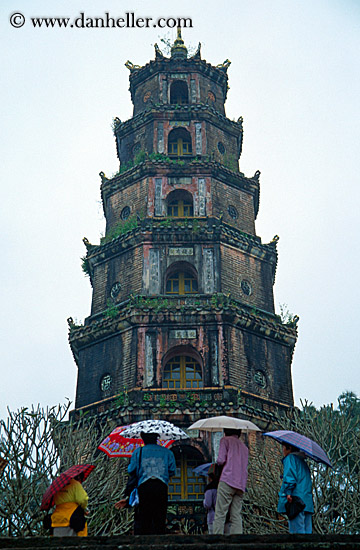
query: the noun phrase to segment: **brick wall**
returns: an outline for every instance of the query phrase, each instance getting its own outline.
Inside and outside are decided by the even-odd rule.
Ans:
[[[131,249],[118,256],[96,266],[94,270],[93,281],[93,293],[91,315],[99,313],[108,307],[108,301],[110,297],[111,288],[115,283],[120,282],[121,288],[116,297],[116,302],[121,302],[129,298],[130,293],[141,294],[142,290],[143,250],[142,246]]]
[[[229,224],[248,234],[255,235],[254,207],[253,198],[251,194],[226,184],[213,179],[211,192],[213,207],[213,215],[218,217],[222,211],[224,221]],[[237,218],[235,219],[229,214],[229,206],[235,207],[237,212]]]
[[[107,223],[106,226],[106,233],[118,224],[122,223],[121,212],[127,205],[130,209],[130,216],[134,216],[137,212],[143,218],[147,212],[148,181],[146,177],[145,179],[139,181],[134,184],[119,190],[108,198],[106,208]]]
[[[234,171],[238,171],[238,157],[239,159],[237,136],[233,135],[221,128],[207,122],[205,127],[206,137],[206,155],[214,155],[215,160],[223,164]],[[218,145],[220,142],[224,145],[225,150],[222,154],[219,149]]]
[[[274,314],[274,305],[272,285],[272,268],[270,264],[260,259],[247,254],[242,251],[232,247],[222,244],[221,247],[221,292],[226,293],[230,292],[233,297],[247,304]],[[247,281],[251,286],[252,291],[251,295],[246,295],[241,288],[241,281]]]
[[[124,387],[130,389],[135,386],[136,366],[137,359],[136,348],[136,334],[134,330],[130,329],[118,334],[111,338],[103,341],[99,341],[95,344],[83,349],[79,353],[77,390],[75,408],[100,401],[122,391]],[[109,390],[102,391],[100,384],[104,375],[110,375],[112,379],[112,383]]]
[[[229,371],[229,384],[239,386],[245,391],[267,398],[289,404],[293,404],[293,399],[290,367],[292,350],[290,347],[240,329],[236,327],[228,327],[227,331],[229,344],[228,349]],[[256,381],[258,372],[263,373],[264,387]]]

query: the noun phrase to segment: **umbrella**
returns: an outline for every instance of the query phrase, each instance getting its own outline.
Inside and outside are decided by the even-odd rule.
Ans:
[[[268,436],[282,443],[286,443],[292,445],[305,453],[306,456],[314,460],[314,461],[322,463],[328,466],[332,467],[330,460],[325,452],[317,443],[310,439],[296,432],[284,430],[269,432],[263,434],[264,436]]]
[[[139,438],[141,433],[141,432],[148,433],[157,433],[161,439],[168,440],[173,440],[184,439],[189,437],[185,432],[176,426],[169,422],[162,420],[147,420],[133,423],[121,433],[122,437],[129,438]]]
[[[102,442],[99,446],[98,449],[106,453],[110,457],[131,457],[132,453],[139,447],[144,445],[142,439],[133,438],[131,439],[123,437],[122,432],[130,426],[122,426],[114,429]],[[159,439],[159,444],[167,448],[171,446],[174,440],[169,440]]]
[[[249,421],[233,417],[223,416],[217,416],[198,420],[187,429],[192,430],[202,430],[212,432],[218,432],[224,429],[232,429],[246,431],[260,431],[260,429],[253,423]]]
[[[53,499],[56,494],[67,485],[69,484],[71,480],[80,474],[84,474],[84,480],[86,479],[95,467],[94,465],[86,464],[80,465],[75,465],[70,468],[55,478],[44,494],[40,508],[42,510],[49,510],[53,505]]]
[[[213,463],[204,463],[206,464],[202,464],[196,467],[192,470],[196,475],[201,476],[207,476],[208,474],[209,469],[212,464]]]

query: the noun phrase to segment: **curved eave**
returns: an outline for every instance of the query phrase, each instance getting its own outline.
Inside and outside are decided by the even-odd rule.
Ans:
[[[229,324],[247,332],[259,335],[263,338],[270,339],[293,349],[297,339],[297,326],[283,325],[277,316],[260,312],[229,298],[222,303],[215,307],[211,302],[211,296],[201,300],[202,305],[183,304],[177,309],[173,303],[180,302],[182,298],[176,300],[173,296],[171,301],[164,299],[163,306],[159,306],[159,297],[155,300],[151,308],[151,297],[146,297],[146,304],[134,303],[135,297],[133,301],[129,300],[118,308],[118,314],[114,317],[99,317],[88,324],[71,328],[69,334],[69,342],[76,361],[79,351],[97,342],[107,339],[132,327],[151,326],[157,327],[165,323],[176,327],[180,321],[184,327],[187,323],[198,326],[219,322]]]
[[[200,119],[207,120],[215,125],[225,127],[226,131],[230,132],[237,136],[241,134],[243,130],[241,118],[238,122],[231,120],[209,105],[204,103],[180,105],[176,107],[172,104],[160,103],[151,105],[145,110],[128,120],[123,122],[118,122],[114,129],[114,133],[117,138],[122,138],[128,133],[138,129],[147,123],[152,121],[167,118],[171,121],[174,117],[179,120],[189,120]]]
[[[243,232],[217,218],[193,218],[173,219],[170,227],[161,224],[168,218],[147,218],[140,221],[138,226],[130,231],[113,239],[106,243],[97,246],[93,245],[87,250],[87,259],[91,270],[96,265],[101,263],[121,254],[126,250],[146,242],[159,243],[173,245],[174,241],[179,244],[183,242],[189,244],[189,234],[192,242],[213,243],[227,244],[271,264],[274,271],[277,263],[277,252],[275,243],[262,244],[260,238]],[[195,236],[193,231],[194,219],[198,225]]]
[[[256,216],[259,208],[259,180],[255,178],[248,178],[240,172],[235,172],[227,168],[223,165],[215,161],[195,160],[190,161],[186,161],[184,165],[181,165],[163,160],[155,161],[148,160],[141,163],[121,174],[117,174],[113,178],[104,180],[101,185],[101,195],[103,203],[113,194],[120,190],[131,185],[140,179],[148,177],[172,176],[187,175],[192,176],[213,177],[229,185],[245,191],[252,194],[254,203],[254,209]]]

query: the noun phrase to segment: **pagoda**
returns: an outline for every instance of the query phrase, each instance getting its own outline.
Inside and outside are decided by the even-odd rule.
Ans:
[[[214,66],[201,59],[201,46],[192,56],[188,52],[179,30],[168,57],[155,44],[155,59],[141,67],[128,61],[133,117],[124,122],[115,117],[113,126],[120,171],[109,179],[101,172],[101,194],[107,230],[97,246],[84,241],[87,250],[82,266],[89,276],[92,288],[91,314],[80,327],[69,318],[69,341],[78,369],[74,416],[85,410],[121,425],[148,418],[166,419],[185,429],[198,418],[223,414],[250,419],[264,429],[278,416],[293,406],[291,363],[297,337],[296,318],[285,324],[275,312],[273,291],[277,262],[277,237],[264,244],[254,229],[259,207],[260,171],[249,177],[240,171],[239,164],[243,139],[243,119],[230,120],[225,113],[230,60]],[[169,488],[170,499],[191,507],[203,498],[203,485],[192,471],[194,466],[212,460],[219,440],[218,434],[189,433],[190,439],[175,443],[173,447],[178,468]]]

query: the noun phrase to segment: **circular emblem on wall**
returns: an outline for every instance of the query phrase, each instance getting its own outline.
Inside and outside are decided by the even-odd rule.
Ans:
[[[145,104],[150,98],[151,96],[151,91],[147,90],[149,91],[146,91],[143,97],[143,100]]]
[[[228,208],[228,212],[231,218],[235,220],[238,218],[238,212],[235,206],[231,205],[229,205]]]
[[[263,388],[265,388],[267,385],[266,377],[263,371],[257,370],[254,374],[254,380],[257,385]]]
[[[245,280],[242,280],[241,283],[241,289],[243,293],[247,296],[250,296],[252,293],[252,287],[249,281]]]
[[[115,282],[111,288],[110,294],[111,298],[115,301],[121,289],[121,285],[120,282]]]
[[[106,391],[110,389],[112,384],[112,378],[110,374],[105,374],[101,379],[100,383],[100,387],[101,391]]]
[[[129,218],[131,210],[129,206],[125,206],[122,210],[120,216],[122,220],[125,220]]]
[[[225,152],[225,147],[224,145],[220,140],[217,145],[219,152],[223,155]]]
[[[214,93],[212,91],[208,91],[207,98],[208,96],[209,101],[214,102],[216,101],[216,97]]]

